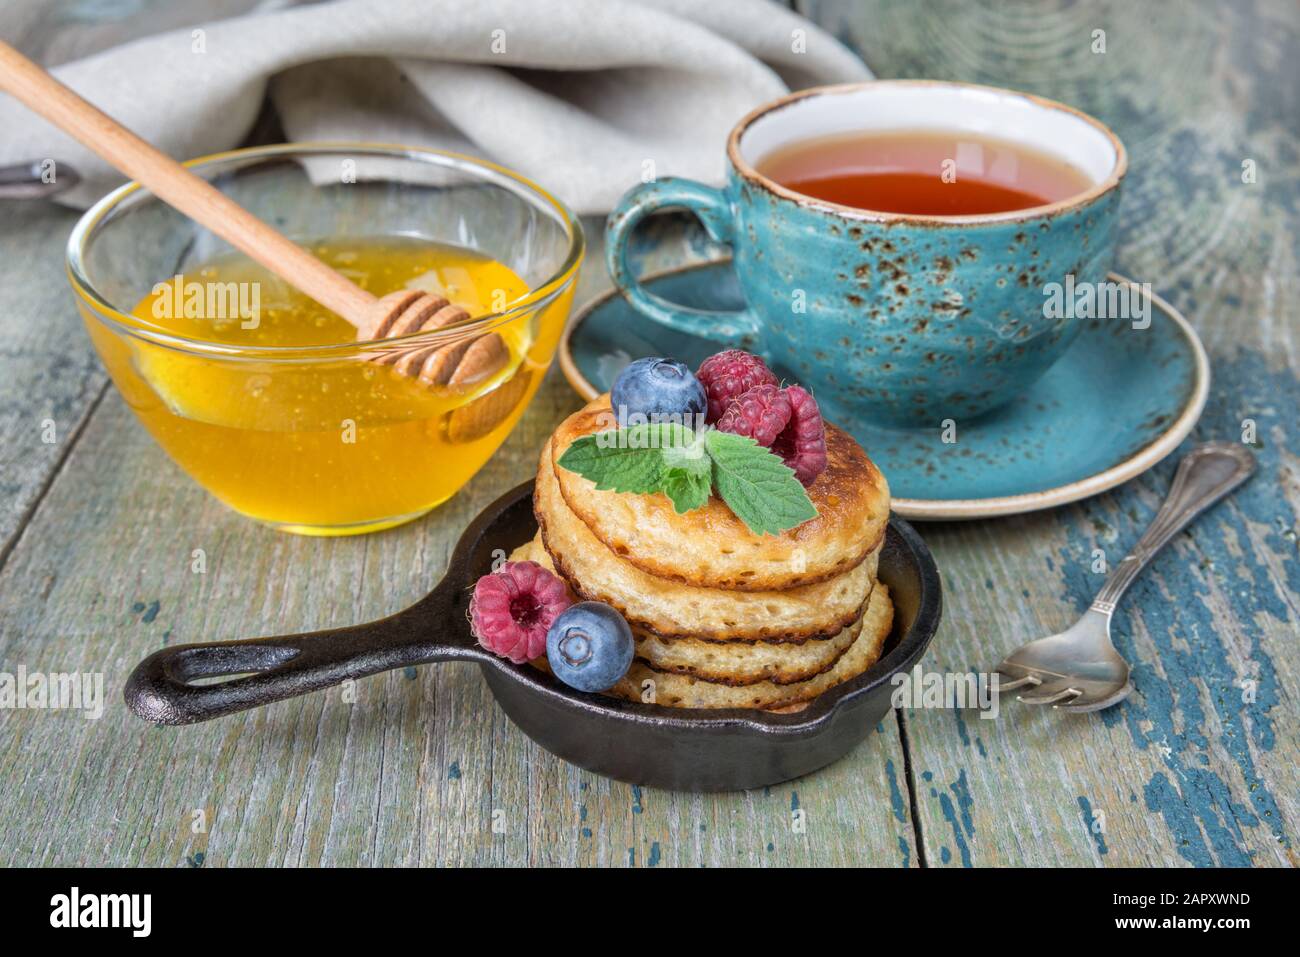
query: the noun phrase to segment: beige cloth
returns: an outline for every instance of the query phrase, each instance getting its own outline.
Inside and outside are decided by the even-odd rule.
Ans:
[[[741,115],[789,88],[870,78],[865,66],[833,38],[787,9],[765,0],[336,0],[308,5],[285,0],[177,0],[108,4],[51,5],[42,0],[7,0],[0,12],[0,35],[43,62],[81,94],[173,156],[184,159],[237,146],[248,135],[268,90],[290,140],[359,139],[432,146],[485,156],[537,179],[581,213],[604,212],[653,165],[654,175],[683,175],[715,183],[722,179],[724,135]],[[102,160],[7,97],[0,98],[0,165],[49,158],[74,165],[86,181],[59,200],[84,206],[122,180]]]

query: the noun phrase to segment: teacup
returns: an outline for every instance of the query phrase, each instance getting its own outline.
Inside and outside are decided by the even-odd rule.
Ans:
[[[727,139],[727,183],[721,190],[691,180],[668,177],[633,188],[609,216],[605,253],[611,277],[630,304],[647,317],[679,331],[753,351],[812,390],[832,419],[863,415],[887,425],[939,427],[944,421],[968,419],[1017,398],[1066,352],[1081,327],[1074,311],[1045,308],[1046,290],[1059,284],[1104,284],[1112,257],[1115,221],[1127,161],[1124,146],[1102,122],[1062,104],[1018,92],[958,83],[901,80],[809,89],[760,107],[740,121]],[[997,137],[1070,163],[1091,185],[1063,201],[1011,211],[951,216],[872,211],[844,206],[793,192],[755,168],[776,149],[821,137],[876,130],[938,131]],[[640,220],[661,208],[683,207],[697,215],[713,238],[729,246],[748,308],[732,313],[707,312],[667,301],[642,288],[629,266],[628,238]]]

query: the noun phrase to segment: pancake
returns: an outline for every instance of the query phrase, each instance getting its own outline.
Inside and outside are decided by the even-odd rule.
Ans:
[[[654,576],[612,553],[568,507],[560,491],[547,447],[542,452],[533,502],[543,541],[554,566],[581,599],[607,602],[619,610],[632,626],[665,638],[687,637],[709,642],[747,641],[796,642],[835,637],[860,618],[876,574],[879,548],[848,572],[821,582],[780,591],[730,591],[692,586]]]
[[[858,636],[861,626],[860,618],[832,638],[798,645],[776,645],[764,643],[729,643],[705,642],[689,639],[667,640],[646,632],[634,631],[636,642],[635,659],[654,670],[737,687],[767,682],[777,685],[788,685],[808,680],[832,668],[850,648]]]
[[[680,515],[663,494],[639,495],[597,490],[593,482],[557,465],[554,470],[562,496],[570,509],[612,553],[651,575],[699,587],[751,591],[781,590],[821,582],[851,571],[881,545],[889,517],[889,492],[885,479],[853,438],[831,424],[826,425],[828,467],[807,490],[819,515],[778,535],[754,535],[720,498],[712,497],[706,506]],[[608,395],[599,397],[561,423],[550,443],[554,463],[578,437],[614,427]]]
[[[892,628],[893,608],[886,585],[880,584],[874,590],[857,639],[831,669],[809,680],[791,684],[779,684],[767,681],[737,687],[654,670],[640,661],[634,661],[627,674],[607,693],[632,701],[642,701],[645,682],[653,682],[655,703],[672,707],[693,708],[746,708],[779,709],[809,701],[831,688],[861,674],[879,659],[882,647]]]
[[[658,671],[690,676],[698,679],[737,686],[762,682],[789,684],[810,679],[833,667],[852,645],[860,630],[860,620],[856,620],[832,638],[795,644],[773,644],[765,642],[736,642],[724,643],[686,638],[666,640],[633,626],[636,658]],[[516,549],[509,557],[511,561],[531,560],[554,572],[554,567],[539,537]]]

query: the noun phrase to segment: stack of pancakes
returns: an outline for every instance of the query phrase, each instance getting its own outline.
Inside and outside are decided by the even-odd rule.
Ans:
[[[889,492],[884,478],[853,439],[828,423],[826,430],[829,465],[807,490],[818,516],[779,535],[754,535],[716,495],[706,506],[680,515],[662,494],[642,495],[597,490],[592,482],[555,464],[575,439],[611,427],[608,397],[601,397],[564,421],[542,450],[534,499],[539,534],[510,557],[535,561],[561,575],[577,599],[607,602],[624,614],[636,637],[635,659],[626,677],[609,692],[632,700],[651,700],[662,705],[698,708],[783,708],[800,705],[874,664],[891,629],[893,611],[886,587],[875,578],[889,513]]]

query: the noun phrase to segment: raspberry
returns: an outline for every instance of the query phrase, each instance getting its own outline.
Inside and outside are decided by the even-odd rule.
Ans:
[[[696,377],[704,387],[708,399],[707,422],[714,423],[719,420],[733,400],[756,386],[763,385],[778,386],[778,380],[759,357],[743,351],[733,349],[718,353],[704,360],[696,373]]]
[[[716,423],[718,430],[752,438],[761,445],[770,448],[787,427],[793,415],[793,408],[787,395],[774,384],[763,384],[750,389],[732,401]]]
[[[788,424],[771,446],[773,452],[781,456],[787,466],[791,467],[802,484],[807,487],[824,471],[828,463],[824,423],[818,406],[812,395],[798,385],[790,385],[783,390],[792,408],[792,416]]]
[[[552,622],[572,604],[565,583],[533,561],[506,562],[497,572],[482,576],[476,583],[470,605],[471,630],[484,648],[517,664],[545,655],[547,634]]]
[[[779,390],[775,385],[759,385],[733,400],[716,424],[719,430],[750,437],[773,451],[794,471],[797,479],[807,488],[827,466],[827,458],[824,425],[817,403],[810,393],[795,384]]]

